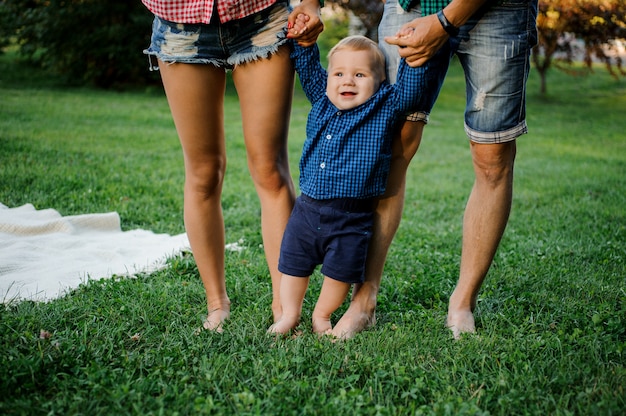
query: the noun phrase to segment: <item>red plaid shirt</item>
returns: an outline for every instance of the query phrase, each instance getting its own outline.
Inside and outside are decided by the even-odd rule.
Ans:
[[[217,9],[220,21],[222,23],[243,18],[265,9],[274,4],[277,0],[142,0],[143,4],[155,15],[166,20],[178,23],[200,23],[209,24],[212,17],[215,1],[217,1]]]

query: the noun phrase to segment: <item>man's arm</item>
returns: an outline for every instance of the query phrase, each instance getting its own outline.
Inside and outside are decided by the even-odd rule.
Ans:
[[[399,52],[401,57],[404,57],[409,65],[413,67],[422,65],[435,54],[448,39],[450,35],[445,31],[436,14],[418,18],[404,25],[395,36],[387,37],[384,40],[389,43],[400,47]],[[454,0],[443,9],[443,13],[448,22],[452,25],[457,28],[466,23],[469,18],[485,4],[488,0]]]

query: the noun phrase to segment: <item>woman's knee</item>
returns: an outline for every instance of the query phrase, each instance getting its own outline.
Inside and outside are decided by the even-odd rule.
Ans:
[[[269,166],[265,168],[255,170],[251,175],[257,189],[273,192],[278,191],[291,185],[291,178],[289,174],[289,170],[277,165],[273,166]]]
[[[249,158],[249,170],[253,181],[258,190],[277,191],[291,184],[291,179],[288,161],[286,157],[275,158],[264,160],[260,160],[257,158]]]
[[[201,195],[205,198],[210,198],[214,196],[219,196],[221,193],[226,167],[226,163],[225,158],[218,157],[210,162],[198,163],[186,167],[185,176],[185,184],[187,190]]]

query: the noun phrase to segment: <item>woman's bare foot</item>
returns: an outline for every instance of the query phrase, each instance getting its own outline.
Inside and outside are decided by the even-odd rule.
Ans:
[[[230,310],[215,309],[209,312],[201,328],[196,329],[196,334],[204,330],[213,331],[219,333],[223,332],[222,324],[230,317]]]
[[[455,339],[459,339],[463,333],[475,333],[476,330],[474,316],[471,310],[453,310],[449,309],[446,322],[446,326],[451,330]]]
[[[271,325],[267,331],[268,333],[273,334],[281,334],[285,335],[289,333],[296,328],[299,322],[299,317],[290,317],[282,316],[280,320]]]

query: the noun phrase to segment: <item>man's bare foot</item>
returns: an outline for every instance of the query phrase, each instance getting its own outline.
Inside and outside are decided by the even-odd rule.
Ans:
[[[451,330],[455,339],[459,339],[463,333],[475,333],[476,329],[475,326],[475,322],[473,313],[469,310],[465,310],[453,311],[449,309],[446,322],[446,326]]]
[[[357,333],[370,328],[374,326],[376,322],[375,309],[370,313],[363,312],[359,310],[351,304],[351,305],[332,330],[330,333],[339,339],[350,339]]]
[[[299,322],[299,317],[289,318],[284,316],[268,328],[267,333],[274,334],[281,334],[285,335],[289,333],[296,328]]]
[[[209,312],[207,317],[203,323],[202,328],[198,329],[201,331],[202,330],[214,331],[219,333],[223,332],[222,323],[230,317],[230,311],[220,309],[216,309]]]
[[[332,335],[339,339],[349,339],[359,332],[366,330],[372,327],[376,324],[376,309],[378,289],[378,285],[372,283],[364,282],[363,284],[355,285],[353,289],[353,295],[348,309],[336,324],[332,331]]]

